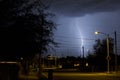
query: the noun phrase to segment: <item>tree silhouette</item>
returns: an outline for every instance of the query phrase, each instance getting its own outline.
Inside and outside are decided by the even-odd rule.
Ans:
[[[29,57],[33,56],[38,53],[41,54],[47,51],[48,46],[52,44],[56,44],[53,39],[53,30],[56,29],[56,26],[54,22],[50,20],[51,18],[51,14],[47,13],[46,10],[46,6],[39,0],[33,0],[35,1],[27,0],[1,0],[0,3],[0,39],[0,55],[1,59],[5,60],[8,59],[17,59],[21,57]]]

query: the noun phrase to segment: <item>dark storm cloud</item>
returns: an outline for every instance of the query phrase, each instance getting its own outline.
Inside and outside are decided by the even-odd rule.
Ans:
[[[120,6],[120,0],[51,0],[51,5],[51,7],[50,5],[52,11],[57,12],[55,13],[69,16],[82,16],[88,14],[90,14],[98,12],[107,12],[118,10]],[[46,1],[48,4],[50,1],[50,0],[43,0]]]

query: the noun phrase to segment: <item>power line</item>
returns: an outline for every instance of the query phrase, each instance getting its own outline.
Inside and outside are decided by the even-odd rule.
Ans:
[[[95,39],[85,38],[75,37],[63,36],[56,36],[54,37],[61,38],[68,38],[75,39],[88,40],[97,40]]]
[[[59,46],[61,47],[65,47],[64,48],[66,47],[69,48],[67,47],[72,48],[82,48],[79,46],[73,46],[63,45]]]
[[[56,42],[61,45],[62,44],[74,45],[80,45],[82,44],[76,43],[72,43],[60,42]]]

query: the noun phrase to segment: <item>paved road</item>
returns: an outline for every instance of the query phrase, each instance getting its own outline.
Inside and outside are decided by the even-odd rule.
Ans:
[[[113,74],[99,73],[76,73],[74,72],[75,73],[71,72],[73,73],[63,72],[57,73],[59,72],[55,72],[53,73],[54,79],[55,80],[120,80],[120,75],[118,74]],[[47,76],[49,74],[45,73],[43,73]]]

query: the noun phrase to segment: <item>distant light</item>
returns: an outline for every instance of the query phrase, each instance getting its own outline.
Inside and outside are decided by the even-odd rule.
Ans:
[[[88,67],[88,63],[86,63],[86,67]]]
[[[23,57],[21,57],[21,60],[23,60]]]
[[[80,65],[81,64],[74,64],[74,67],[76,67]]]
[[[58,65],[58,68],[62,68],[62,65]]]

